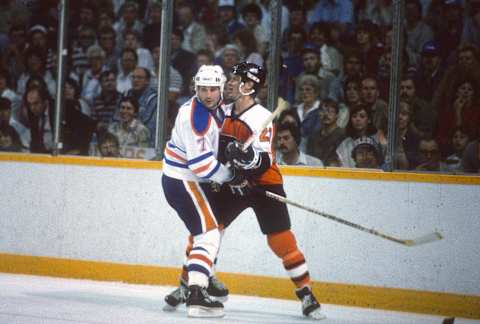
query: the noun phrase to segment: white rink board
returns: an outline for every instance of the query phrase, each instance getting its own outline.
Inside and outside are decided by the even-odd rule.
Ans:
[[[316,281],[480,295],[480,186],[337,179],[297,177],[286,177],[286,192],[291,199],[362,225],[402,238],[410,238],[438,230],[445,236],[444,240],[422,246],[407,248],[295,208],[290,206],[293,228],[299,244],[306,255],[312,278]],[[2,162],[0,166],[1,195],[0,240],[0,253],[6,253],[124,263],[179,267],[182,261],[187,232],[179,219],[165,201],[161,187],[161,171],[84,166]],[[217,271],[286,277],[280,261],[269,250],[252,213],[246,211],[226,232]]]

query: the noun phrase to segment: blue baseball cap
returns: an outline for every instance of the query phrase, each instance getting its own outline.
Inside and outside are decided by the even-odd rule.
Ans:
[[[433,41],[429,41],[425,43],[422,49],[422,55],[431,55],[438,56],[440,53],[437,43]]]

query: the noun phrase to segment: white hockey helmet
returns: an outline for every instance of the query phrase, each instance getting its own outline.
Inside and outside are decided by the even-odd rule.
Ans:
[[[224,86],[226,81],[226,77],[223,70],[221,66],[217,65],[202,65],[199,69],[194,78],[195,86],[195,90],[196,92],[199,86],[204,86],[219,87],[223,98],[223,94]]]

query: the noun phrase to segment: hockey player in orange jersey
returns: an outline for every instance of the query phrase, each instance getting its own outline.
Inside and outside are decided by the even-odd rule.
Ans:
[[[220,191],[213,200],[212,206],[220,224],[226,229],[239,214],[247,208],[253,208],[262,232],[267,236],[267,242],[272,252],[280,258],[287,273],[296,287],[296,293],[302,304],[302,312],[304,316],[314,319],[322,319],[326,317],[320,312],[320,306],[313,294],[307,265],[303,254],[297,246],[295,237],[291,229],[289,214],[286,205],[280,202],[272,200],[262,194],[262,190],[267,190],[285,196],[282,177],[275,163],[273,149],[274,129],[272,124],[268,125],[245,151],[241,144],[259,128],[263,121],[269,117],[271,112],[255,102],[255,95],[258,90],[265,80],[265,73],[262,68],[252,63],[243,62],[233,67],[231,79],[227,83],[227,91],[233,103],[225,107],[225,117],[221,132],[217,159],[222,163],[229,163],[234,165],[236,172],[242,175],[237,182],[223,185]]]

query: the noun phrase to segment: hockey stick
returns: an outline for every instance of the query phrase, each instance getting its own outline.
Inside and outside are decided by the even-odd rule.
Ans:
[[[259,129],[255,130],[252,135],[250,135],[247,139],[242,145],[242,150],[244,151],[252,144],[256,137],[260,135],[267,126],[285,110],[288,108],[288,107],[285,101],[281,101],[277,107],[267,119],[263,122],[259,128]]]
[[[268,191],[264,191],[264,194],[268,197],[274,199],[283,203],[288,204],[313,213],[320,216],[327,218],[334,221],[382,238],[391,241],[410,247],[425,244],[439,240],[440,240],[444,237],[438,232],[435,232],[418,237],[414,239],[401,239],[388,235],[382,233],[373,229],[366,228],[362,226],[348,221],[332,215],[319,211],[313,208],[302,205],[296,202],[290,200],[285,197],[279,195]]]

